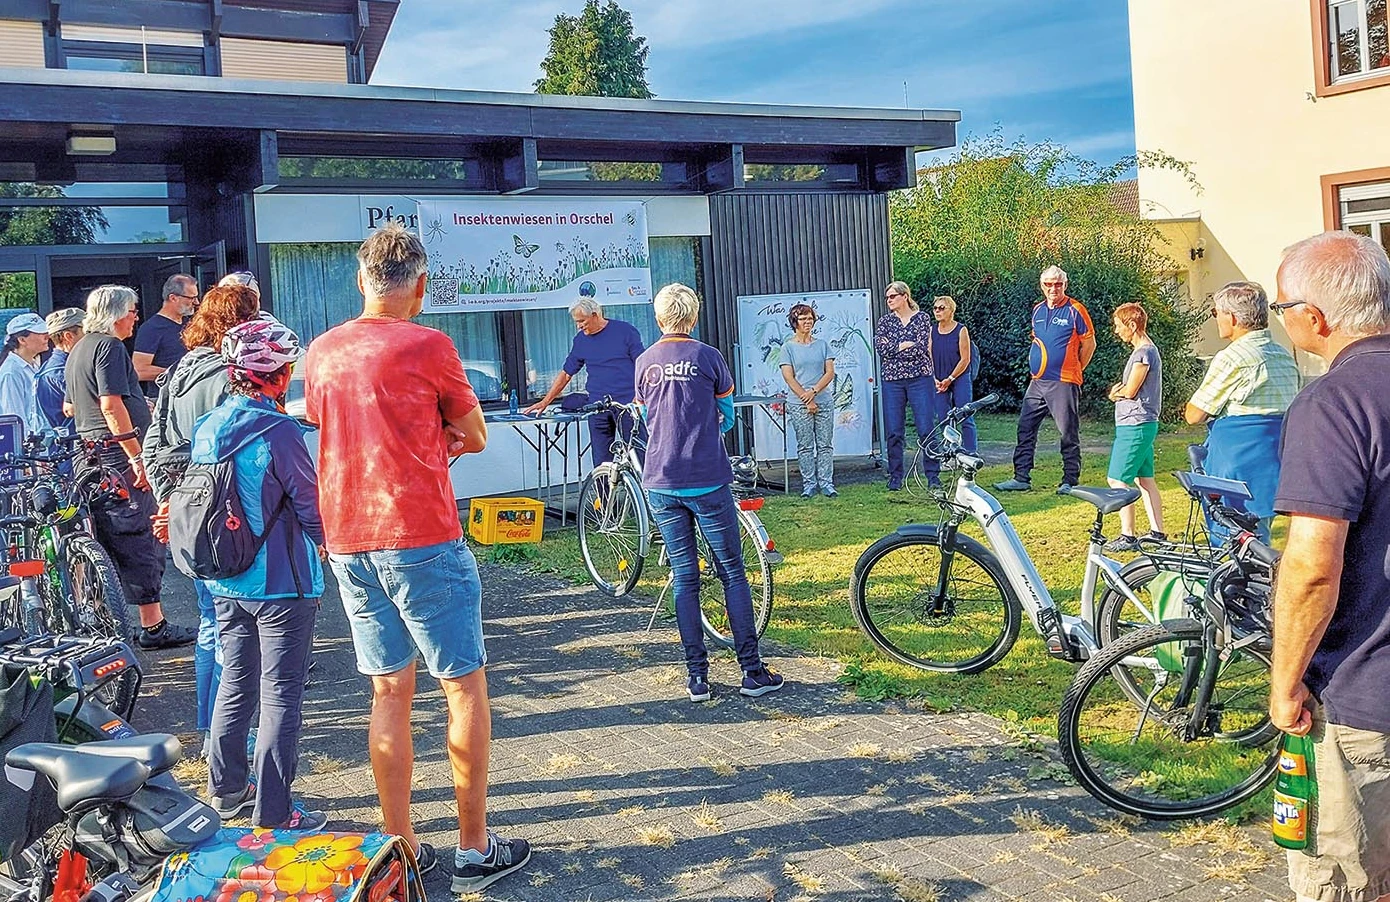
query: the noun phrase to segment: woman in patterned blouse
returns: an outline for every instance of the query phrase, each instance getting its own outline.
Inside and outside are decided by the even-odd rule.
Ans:
[[[911,405],[919,443],[924,443],[934,427],[934,403],[935,387],[930,352],[932,320],[928,314],[921,312],[905,282],[893,281],[886,289],[886,300],[890,312],[880,318],[875,330],[875,347],[879,356],[889,475],[888,491],[897,491],[902,488],[904,473],[905,414],[907,404]],[[939,466],[929,458],[924,461],[928,480],[932,485],[939,482]]]

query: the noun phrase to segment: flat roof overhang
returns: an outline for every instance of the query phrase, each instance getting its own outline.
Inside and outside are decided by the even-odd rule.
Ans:
[[[560,96],[379,86],[233,80],[206,77],[168,76],[0,68],[0,121],[19,123],[222,127],[283,132],[463,139],[523,138],[616,143],[791,145],[933,149],[954,146],[959,111],[767,105]]]

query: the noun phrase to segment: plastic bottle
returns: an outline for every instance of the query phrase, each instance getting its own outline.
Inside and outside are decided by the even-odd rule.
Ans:
[[[518,406],[519,408],[517,393],[515,390],[509,392],[509,412],[514,415],[518,413]]]
[[[1309,841],[1309,816],[1316,791],[1313,742],[1309,736],[1285,735],[1281,749],[1274,793],[1272,831],[1275,843],[1284,848],[1298,850],[1306,848]]]

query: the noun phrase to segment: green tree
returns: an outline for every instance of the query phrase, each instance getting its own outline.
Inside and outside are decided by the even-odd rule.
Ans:
[[[634,34],[631,15],[613,0],[601,6],[598,0],[587,0],[579,16],[559,14],[550,30],[549,51],[540,65],[545,76],[535,82],[537,93],[636,98],[646,99],[654,96],[646,80],[646,60],[649,49],[645,38]]]
[[[99,206],[85,207],[56,206],[50,207],[0,207],[0,246],[33,245],[75,245],[95,243],[109,225]],[[64,196],[61,187],[19,182],[0,182],[0,198],[59,198]]]
[[[958,301],[958,313],[981,350],[982,366],[975,396],[995,391],[1017,402],[1027,384],[1031,310],[1040,299],[1039,272],[1055,262],[1069,273],[1068,293],[1086,304],[1096,328],[1098,345],[1083,391],[1083,405],[1097,415],[1109,410],[1107,387],[1119,379],[1129,350],[1113,334],[1110,315],[1120,303],[1141,302],[1149,315],[1149,333],[1164,357],[1166,419],[1190,396],[1201,371],[1191,348],[1206,313],[1178,292],[1171,266],[1159,250],[1161,240],[1154,225],[1118,209],[1111,201],[1111,188],[1135,166],[1174,168],[1195,184],[1185,164],[1158,153],[1144,153],[1105,167],[1080,159],[1055,144],[1006,144],[998,134],[965,142],[950,160],[921,174],[920,186],[890,197],[890,221],[895,275],[910,285],[917,299],[948,293]]]

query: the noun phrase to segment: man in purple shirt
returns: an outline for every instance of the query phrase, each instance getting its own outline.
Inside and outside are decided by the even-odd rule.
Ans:
[[[1269,703],[1271,724],[1287,733],[1312,736],[1314,752],[1308,763],[1317,778],[1305,849],[1287,852],[1290,885],[1300,900],[1373,900],[1390,895],[1390,710],[1385,701],[1390,676],[1390,379],[1390,262],[1381,246],[1366,237],[1336,230],[1306,239],[1287,249],[1277,274],[1277,311],[1294,346],[1329,362],[1328,372],[1299,393],[1285,415],[1281,444],[1281,469],[1274,510],[1290,515],[1287,545],[1280,565],[1273,609],[1273,647]]]
[[[617,402],[630,403],[634,396],[634,363],[645,349],[640,333],[629,323],[605,318],[600,304],[592,298],[582,298],[569,308],[578,332],[573,341],[571,350],[550,388],[541,400],[526,408],[524,413],[537,415],[557,399],[582,367],[587,369],[587,394],[592,401],[608,397]],[[592,462],[594,466],[612,460],[611,448],[615,435],[627,432],[626,416],[604,411],[589,418]]]

